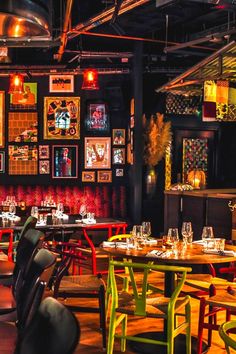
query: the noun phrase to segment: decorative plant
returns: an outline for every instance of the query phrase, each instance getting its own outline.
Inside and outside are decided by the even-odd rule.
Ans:
[[[158,112],[156,114],[151,116],[150,120],[146,119],[145,115],[143,116],[144,138],[144,163],[150,167],[153,167],[157,165],[159,161],[161,161],[165,154],[166,149],[170,143],[171,139],[171,122],[164,122],[164,115]]]

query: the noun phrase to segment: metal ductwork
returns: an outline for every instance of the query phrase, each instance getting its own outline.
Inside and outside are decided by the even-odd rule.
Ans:
[[[0,37],[7,38],[5,39],[12,38],[35,37],[49,37],[51,30],[51,0],[10,0],[6,1],[0,1]]]

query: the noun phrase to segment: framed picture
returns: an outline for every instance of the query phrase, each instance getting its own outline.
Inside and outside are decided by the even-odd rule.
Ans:
[[[113,164],[125,164],[125,148],[113,148],[113,153],[112,160]]]
[[[97,171],[97,181],[100,182],[107,183],[111,183],[112,181],[112,171]]]
[[[65,139],[69,140],[79,139],[80,135],[80,97],[44,97],[44,139],[56,140],[57,139]]]
[[[30,83],[28,82],[23,84],[24,92],[22,93],[15,93],[10,95],[10,109],[13,110],[36,110],[37,108],[37,83]]]
[[[74,145],[56,145],[52,146],[52,177],[55,178],[77,178],[78,168],[78,146]]]
[[[24,143],[33,142],[37,142],[38,140],[38,113],[36,112],[19,112],[13,111],[15,112],[9,112],[8,117],[8,142],[26,142]]]
[[[85,169],[105,169],[105,168],[109,169],[111,166],[111,138],[109,137],[85,137]]]
[[[49,145],[39,145],[39,159],[49,159]]]
[[[2,151],[0,153],[0,173],[4,173],[5,171],[5,153],[6,152]]]
[[[38,147],[35,145],[18,145],[13,144],[15,145],[8,145],[8,169],[9,175],[37,175],[38,173]]]
[[[49,160],[42,160],[44,161],[39,161],[39,174],[49,174],[50,172],[50,164]]]
[[[82,182],[95,182],[95,171],[82,171]]]
[[[74,92],[74,75],[50,75],[49,78],[49,92],[52,93],[59,93],[70,92]]]
[[[124,175],[124,170],[122,169],[116,169],[116,176],[119,177],[123,177]]]
[[[102,132],[109,133],[110,127],[107,104],[103,102],[89,102],[87,105],[87,113],[85,121],[85,127],[86,131],[91,132]]]
[[[0,147],[4,147],[5,143],[5,110],[5,93],[4,91],[0,91]]]
[[[113,145],[125,145],[125,129],[113,129],[112,132],[112,141]]]

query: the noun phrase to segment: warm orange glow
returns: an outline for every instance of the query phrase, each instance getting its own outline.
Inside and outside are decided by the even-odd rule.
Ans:
[[[23,75],[19,74],[11,74],[10,77],[10,84],[8,93],[12,94],[19,93],[23,93],[24,91],[23,86],[24,80]]]
[[[197,189],[201,188],[204,188],[206,183],[206,175],[204,171],[200,170],[193,170],[189,172],[187,176],[187,182],[191,184],[193,188]]]
[[[93,69],[88,69],[84,71],[83,76],[83,80],[82,89],[87,90],[97,90],[99,89],[98,80],[98,75],[97,70]]]

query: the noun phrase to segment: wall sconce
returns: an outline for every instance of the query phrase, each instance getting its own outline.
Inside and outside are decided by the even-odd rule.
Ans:
[[[98,78],[98,73],[96,69],[88,69],[83,72],[83,79],[82,90],[97,90],[99,89]]]
[[[23,84],[24,82],[24,78],[22,74],[10,74],[10,83],[8,92],[9,94],[22,93],[24,92]]]

